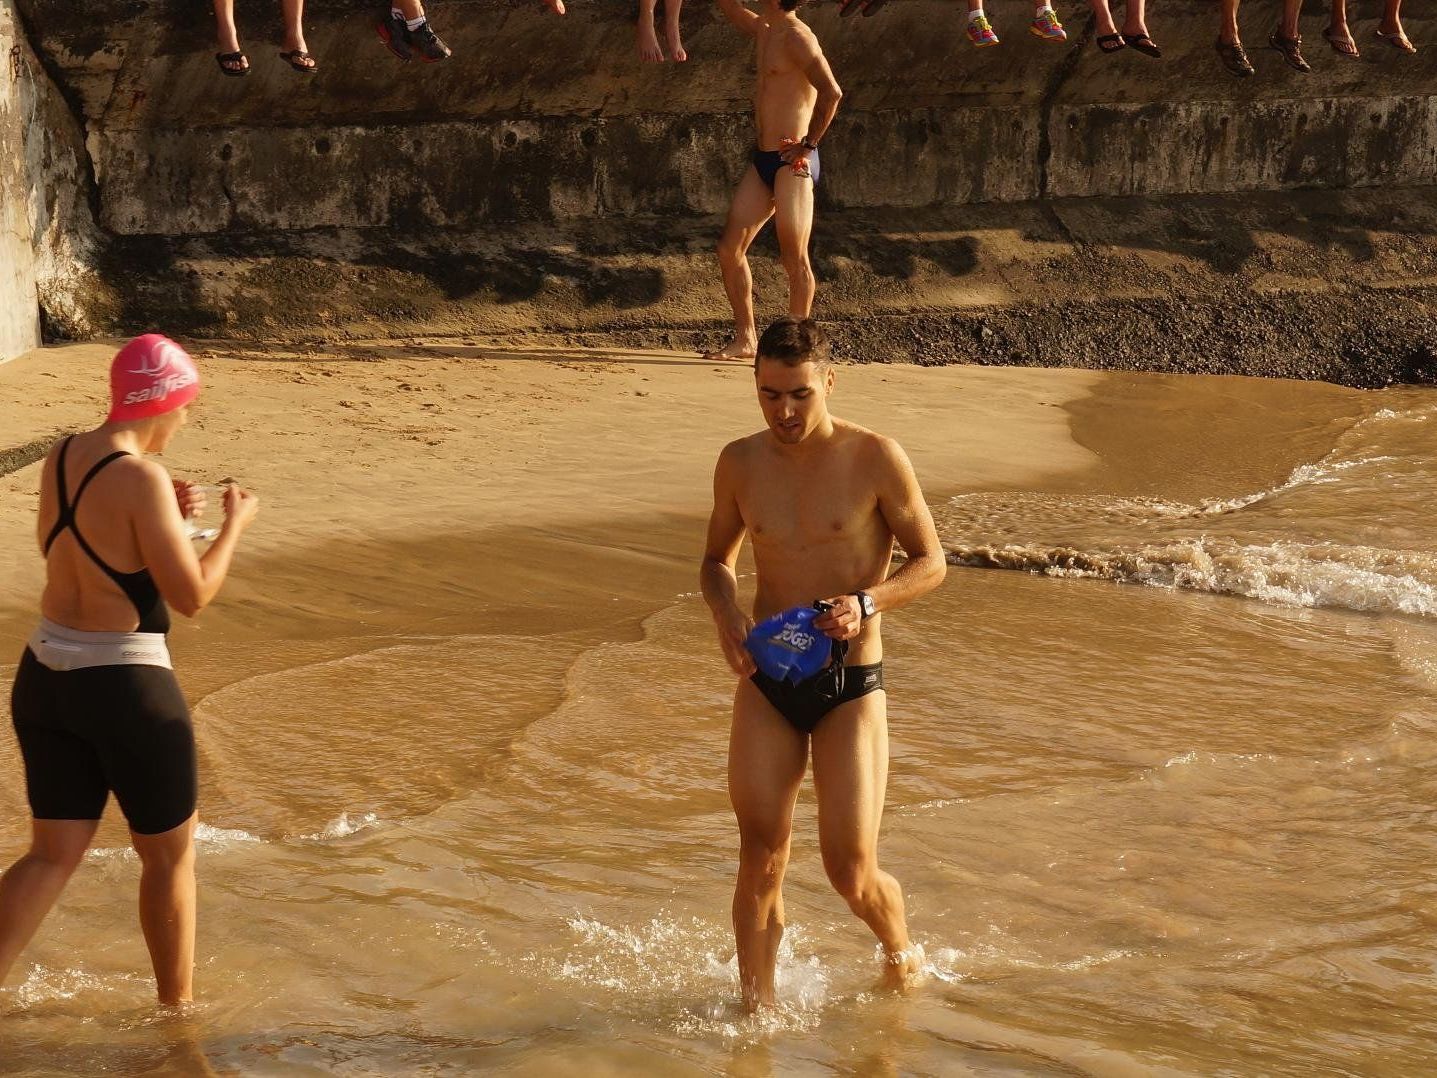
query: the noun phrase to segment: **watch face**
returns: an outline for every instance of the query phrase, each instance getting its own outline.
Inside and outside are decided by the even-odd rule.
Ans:
[[[859,601],[864,617],[871,617],[875,612],[875,606],[872,597],[866,593],[862,593],[858,596]]]

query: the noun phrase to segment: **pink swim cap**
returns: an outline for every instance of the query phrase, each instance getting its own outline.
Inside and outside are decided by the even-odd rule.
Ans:
[[[177,409],[191,402],[200,393],[200,376],[192,358],[176,343],[161,334],[146,334],[129,342],[114,357],[110,368],[111,406],[108,422],[123,422],[151,418]]]

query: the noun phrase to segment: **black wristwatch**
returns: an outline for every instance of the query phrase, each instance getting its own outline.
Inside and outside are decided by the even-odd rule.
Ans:
[[[872,596],[865,592],[861,591],[853,594],[858,601],[862,617],[862,620],[866,620],[876,614],[876,606]]]
[[[816,151],[818,148],[817,143],[810,141],[808,137],[804,135],[799,144],[810,151]]]

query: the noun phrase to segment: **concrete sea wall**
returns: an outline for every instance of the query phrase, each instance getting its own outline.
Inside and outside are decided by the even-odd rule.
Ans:
[[[0,72],[0,362],[37,345],[40,340],[39,308],[35,282],[34,257],[28,207],[28,188],[24,146],[25,118],[18,74],[11,58],[23,37],[16,26],[9,0],[0,0],[0,63],[6,68]]]
[[[119,321],[123,305],[117,291],[105,280],[100,268],[109,246],[109,237],[95,224],[97,200],[82,125],[48,71],[45,54],[35,51],[21,12],[10,0],[0,0],[0,360],[39,344],[41,332],[53,337],[80,337],[107,330]]]
[[[324,69],[303,82],[276,59],[265,19],[250,23],[253,73],[245,79],[219,79],[204,19],[191,5],[139,0],[20,0],[81,101],[92,138],[105,227],[126,235],[429,224],[462,229],[530,219],[548,222],[649,214],[709,216],[723,211],[749,141],[752,64],[747,45],[704,3],[686,9],[691,61],[654,68],[635,61],[628,4],[577,1],[567,18],[546,17],[535,3],[449,2],[433,12],[456,54],[442,66],[398,65],[373,40],[371,3],[312,4],[310,43]],[[1169,0],[1153,5],[1153,27],[1169,54],[1158,63],[1132,52],[1109,58],[1087,43],[1087,17],[1070,11],[1074,42],[1058,47],[1028,36],[1020,3],[993,5],[1004,46],[979,52],[963,41],[960,8],[953,0],[893,0],[876,19],[840,19],[835,4],[818,5],[808,14],[848,95],[828,142],[834,160],[822,189],[824,207],[835,210],[1075,197],[1218,193],[1315,187],[1437,184],[1437,44],[1408,58],[1364,36],[1369,58],[1357,63],[1339,61],[1310,25],[1308,49],[1319,71],[1301,76],[1260,46],[1277,12],[1271,1],[1249,0],[1244,12],[1260,75],[1235,81],[1216,62],[1214,0]],[[1437,24],[1413,11],[1413,36]]]
[[[321,73],[300,77],[277,59],[277,3],[240,3],[239,26],[254,69],[246,79],[223,79],[216,68],[209,11],[184,0],[13,0],[63,102],[72,166],[56,187],[85,193],[72,215],[101,276],[68,293],[70,315],[46,314],[60,332],[159,325],[199,335],[311,340],[360,333],[627,335],[686,343],[721,327],[726,309],[710,263],[713,238],[751,143],[752,50],[708,4],[691,0],[684,14],[689,63],[641,66],[634,54],[631,5],[613,0],[576,0],[560,20],[531,0],[440,0],[430,11],[456,55],[442,65],[398,64],[376,42],[369,0],[310,0],[305,27]],[[1359,355],[1371,381],[1406,376],[1436,344],[1427,304],[1437,263],[1437,13],[1409,4],[1408,30],[1423,50],[1404,57],[1374,38],[1375,13],[1352,6],[1362,61],[1341,60],[1320,37],[1326,7],[1303,22],[1313,74],[1291,72],[1264,44],[1278,0],[1246,0],[1241,17],[1258,76],[1237,81],[1217,64],[1215,0],[1157,0],[1149,21],[1166,57],[1098,53],[1085,3],[1061,0],[1071,42],[1052,46],[1026,33],[1027,7],[1015,1],[989,4],[1004,45],[973,51],[956,0],[892,0],[878,17],[842,19],[828,2],[807,11],[846,94],[825,147],[815,248],[824,318],[891,324],[872,356],[1022,362],[1103,362],[1120,301],[1189,328],[1133,344],[1162,352],[1133,362],[1206,370],[1215,338],[1185,312],[1292,296],[1358,328],[1378,289],[1395,307],[1378,337],[1329,325],[1305,339],[1306,315],[1290,328],[1298,371],[1331,371],[1332,353]],[[1050,306],[1064,313],[1052,342],[1008,341],[1001,312]],[[760,247],[755,280],[765,314],[783,291],[769,245]]]

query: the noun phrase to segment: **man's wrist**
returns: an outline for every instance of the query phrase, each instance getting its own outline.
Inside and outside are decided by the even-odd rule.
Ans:
[[[874,599],[869,593],[862,591],[852,593],[858,605],[860,616],[860,621],[865,621],[877,613],[877,607]]]
[[[808,135],[801,137],[800,144],[801,146],[811,151],[816,151],[818,148],[817,140]]]

